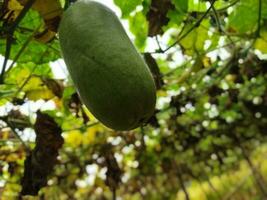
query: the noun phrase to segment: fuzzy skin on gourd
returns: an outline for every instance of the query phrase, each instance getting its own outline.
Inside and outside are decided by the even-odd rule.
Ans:
[[[156,91],[154,82],[151,74],[143,59],[130,40],[116,15],[107,7],[97,2],[89,0],[82,0],[73,4],[64,14],[59,27],[59,36],[60,44],[64,59],[75,86],[83,102],[95,117],[106,126],[116,130],[128,130],[133,129],[139,126],[150,118],[154,111],[156,96]]]

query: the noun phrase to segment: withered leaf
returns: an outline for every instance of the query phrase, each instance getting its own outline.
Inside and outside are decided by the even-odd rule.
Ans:
[[[54,93],[54,95],[60,98],[62,97],[64,88],[63,83],[61,80],[56,80],[48,78],[42,78],[43,83]]]
[[[69,98],[68,106],[71,112],[75,113],[75,116],[78,117],[79,117],[79,110],[81,109],[82,105],[82,104],[80,100],[79,96],[77,92],[76,92],[72,94],[70,100]]]
[[[39,190],[43,187],[46,186],[48,177],[52,171],[54,166],[56,163],[58,154],[58,150],[60,149],[63,144],[63,139],[61,135],[62,130],[56,123],[53,118],[46,114],[44,114],[37,110],[37,119],[34,126],[34,129],[36,133],[36,145],[34,149],[30,153],[27,157],[24,163],[24,175],[21,182],[22,188],[21,195],[37,195]]]
[[[71,97],[68,102],[68,106],[71,112],[73,112],[77,118],[81,117],[83,119],[83,123],[85,124],[90,121],[90,120],[88,116],[85,111],[85,110],[82,105],[82,103],[79,96],[77,92],[76,92],[72,94]]]
[[[38,11],[42,18],[43,18],[45,25],[45,29],[43,32],[39,33],[34,36],[37,41],[44,43],[48,43],[52,41],[55,37],[63,11],[63,9],[59,0],[36,0],[32,7],[34,10]],[[20,0],[20,2],[23,6],[28,2],[24,0]]]
[[[102,153],[105,159],[105,164],[107,168],[106,176],[106,180],[105,182],[108,187],[112,190],[116,189],[119,185],[121,182],[122,171],[119,166],[117,161],[114,155],[114,152],[112,152],[112,145],[110,144],[105,144],[102,149]]]
[[[167,16],[168,11],[174,9],[175,7],[171,2],[171,0],[152,0],[150,8],[146,16],[147,19],[149,23],[149,27],[148,36],[155,36],[163,33],[162,27],[165,25],[167,25],[169,21],[169,19]]]
[[[0,20],[2,20],[2,19],[5,15],[7,13],[7,9],[8,1],[6,0],[2,1],[4,2],[0,2]]]
[[[150,118],[147,123],[153,127],[158,128],[160,127],[159,121],[158,120],[156,116],[156,115],[159,111],[160,110],[156,110],[152,116]]]
[[[146,62],[152,73],[156,86],[157,89],[161,89],[164,84],[164,82],[162,78],[162,74],[161,73],[158,65],[156,61],[152,56],[150,53],[145,53],[144,56]]]

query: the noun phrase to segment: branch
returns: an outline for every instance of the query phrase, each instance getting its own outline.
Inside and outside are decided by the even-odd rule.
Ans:
[[[222,8],[217,9],[218,12],[220,12],[224,11],[238,3],[240,0],[235,0],[237,1],[234,1],[228,5]]]
[[[220,21],[219,16],[213,4],[212,6],[212,10],[214,13],[215,18],[216,22],[219,32],[224,32],[221,26],[221,25]]]

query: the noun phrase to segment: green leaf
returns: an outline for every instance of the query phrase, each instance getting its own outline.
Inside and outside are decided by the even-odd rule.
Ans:
[[[32,72],[32,75],[36,75],[48,77],[52,78],[52,72],[50,67],[49,64],[44,64],[36,66],[36,64],[31,62],[28,63],[18,64],[8,72],[5,81],[8,84],[22,84],[22,80],[23,82],[29,76],[30,76]]]
[[[261,8],[262,12],[262,17],[263,19],[267,19],[267,1],[262,1],[262,10]]]
[[[17,90],[16,86],[14,85],[0,85],[0,106],[1,106],[7,103],[13,96]]]
[[[147,36],[148,30],[148,25],[145,17],[143,13],[141,12],[137,12],[136,15],[129,17],[129,20],[130,30],[135,36],[135,41],[134,41],[137,47],[141,50],[142,50],[145,48]]]
[[[22,20],[19,25],[20,27],[27,28],[31,30],[33,30],[37,28],[42,24],[42,20],[38,12],[34,10],[31,9]]]
[[[143,8],[143,12],[146,13],[148,12],[151,4],[151,0],[143,0],[142,3]]]
[[[267,30],[262,30],[260,34],[260,38],[258,38],[255,42],[254,47],[259,50],[263,53],[267,54]]]
[[[167,14],[167,16],[170,20],[167,26],[167,29],[173,27],[178,26],[182,23],[184,18],[186,15],[185,13],[177,11],[178,10],[169,10]],[[164,31],[166,31],[165,28]]]
[[[207,9],[206,3],[199,0],[188,0],[188,11],[193,12],[193,11],[198,12],[205,12]]]
[[[47,63],[55,60],[61,57],[59,50],[59,45],[58,41],[54,40],[54,41],[48,44],[38,43],[40,42],[35,41],[32,37],[33,32],[39,28],[43,24],[42,20],[40,16],[37,11],[30,10],[20,23],[14,34],[14,39],[11,48],[11,53],[9,59],[14,60],[24,45],[26,45],[24,50],[16,62],[24,63],[28,62],[41,63]],[[0,38],[0,47],[6,47],[6,39]],[[0,48],[0,54],[5,55],[5,48]],[[32,38],[30,42],[28,43],[29,38]]]
[[[258,18],[258,3],[255,3],[255,0],[242,0],[244,1],[240,1],[240,3],[234,11],[230,14],[229,19],[228,29],[229,29],[232,31],[241,33],[252,32],[255,28],[257,24]]]
[[[262,52],[262,53],[267,54],[267,37],[266,39],[258,38],[255,42],[254,47]]]
[[[136,7],[142,3],[142,0],[114,0],[114,3],[121,9],[122,13],[122,18],[124,18],[128,17],[131,12],[135,10]]]
[[[209,22],[208,20],[204,20],[199,27],[190,32],[181,42],[180,40],[180,45],[185,49],[185,53],[189,55],[193,55],[195,51],[199,52],[204,50],[204,46],[205,42],[208,38],[208,32]],[[185,34],[192,26],[192,25],[188,25],[184,32]]]
[[[185,13],[188,11],[188,0],[172,0],[172,1],[175,6],[176,10],[182,13],[182,12]]]

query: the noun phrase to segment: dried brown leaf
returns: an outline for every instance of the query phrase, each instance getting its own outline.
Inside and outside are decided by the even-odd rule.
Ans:
[[[24,164],[24,175],[22,179],[22,188],[21,195],[37,195],[39,190],[43,187],[46,186],[48,177],[52,173],[53,168],[57,161],[58,151],[63,144],[63,139],[61,135],[62,130],[56,123],[53,118],[46,114],[44,114],[37,110],[37,119],[35,124],[34,129],[36,133],[36,146],[27,157]]]
[[[173,9],[175,8],[173,4],[172,5],[171,0],[152,0],[152,2],[149,10],[146,17],[149,23],[149,27],[148,36],[155,36],[163,33],[162,27],[165,25],[167,25],[169,21],[169,19],[167,16],[168,11]]]

